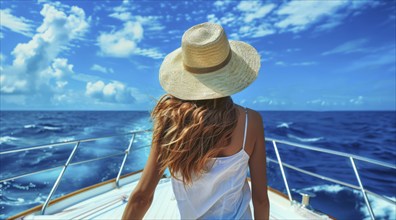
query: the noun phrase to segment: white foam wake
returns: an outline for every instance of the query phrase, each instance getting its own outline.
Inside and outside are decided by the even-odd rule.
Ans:
[[[18,189],[27,191],[31,188],[33,188],[37,186],[33,183],[31,182],[27,185],[23,185],[14,183],[13,185],[12,183],[12,186]]]
[[[395,206],[391,203],[387,201],[374,196],[370,196],[368,193],[369,200],[374,213],[375,217],[379,219],[388,219],[391,217],[396,216],[396,211]],[[345,190],[353,192],[359,200],[364,201],[363,196],[360,190],[350,189],[350,188],[335,184],[331,185],[320,185],[306,188],[303,190],[316,192],[323,191],[332,194],[337,194],[341,191]],[[370,214],[366,206],[363,202],[359,209],[359,211],[365,216],[363,220],[367,220],[371,219]],[[396,197],[386,197],[391,200],[396,201]]]
[[[279,124],[278,123],[277,128],[290,128],[288,127],[294,123],[292,122],[283,122]]]
[[[377,219],[392,219],[396,217],[396,207],[392,204],[391,203],[373,196],[368,196],[370,201],[371,206],[374,214]],[[360,207],[360,211],[365,215],[364,220],[370,220],[371,218],[368,208],[365,205]],[[396,200],[395,196],[390,198],[388,196],[388,198],[394,201]]]
[[[74,141],[75,139],[74,135],[73,137],[66,137],[57,139],[56,142],[65,142]]]
[[[37,126],[34,124],[27,124],[29,125],[24,125],[24,128],[34,128]]]
[[[48,130],[54,130],[52,131],[57,130],[61,130],[61,128],[59,127],[45,126],[44,125],[43,129]]]
[[[303,138],[289,134],[287,135],[290,139],[291,138],[298,140],[302,142],[314,142],[324,139],[323,137],[306,138]]]
[[[306,188],[304,190],[317,192],[322,191],[323,191],[335,194],[343,190],[349,189],[340,185],[316,185],[318,186],[314,186]]]
[[[6,143],[18,140],[20,139],[15,137],[9,136],[2,136],[4,137],[0,137],[0,144]]]

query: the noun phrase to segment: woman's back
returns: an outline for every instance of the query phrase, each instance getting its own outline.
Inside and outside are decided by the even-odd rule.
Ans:
[[[236,127],[232,133],[232,135],[230,143],[222,149],[216,157],[226,157],[235,154],[241,150],[244,138],[245,120],[246,122],[245,108],[236,104],[234,104],[236,110],[238,114]],[[253,152],[254,145],[256,140],[260,134],[258,130],[260,126],[263,126],[263,122],[261,117],[258,112],[251,109],[246,108],[248,115],[247,131],[245,147],[245,151],[250,157]]]
[[[180,214],[182,219],[215,219],[219,218],[232,219],[252,219],[249,203],[251,198],[250,189],[246,180],[248,168],[249,155],[245,150],[249,123],[247,110],[243,111],[238,106],[239,115],[237,125],[233,132],[233,137],[231,142],[220,154],[221,157],[213,158],[207,164],[206,172],[198,176],[194,176],[191,184],[185,185],[182,180],[182,175],[176,175],[176,178],[172,178],[172,186],[179,206]]]

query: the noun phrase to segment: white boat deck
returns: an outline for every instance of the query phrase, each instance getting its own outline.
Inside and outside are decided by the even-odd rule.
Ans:
[[[113,189],[88,199],[84,199],[76,204],[68,205],[64,209],[45,215],[29,215],[20,219],[38,219],[42,220],[51,219],[103,219],[107,220],[112,219],[121,219],[128,197],[138,182],[133,182],[128,184],[127,184],[118,189]],[[146,219],[180,219],[180,217],[177,205],[169,179],[162,179],[157,187],[152,205],[144,217]],[[297,204],[292,206],[287,199],[275,192],[269,190],[270,210],[270,219],[329,219],[328,215],[322,215],[300,207]],[[71,197],[62,202],[66,203],[70,203]],[[253,207],[251,203],[252,209],[253,211]]]

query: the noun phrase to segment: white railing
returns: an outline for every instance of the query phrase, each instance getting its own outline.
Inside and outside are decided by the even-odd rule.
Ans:
[[[5,155],[9,154],[14,153],[24,152],[32,150],[43,149],[57,147],[63,147],[71,144],[75,144],[73,149],[64,165],[51,168],[28,173],[20,175],[7,178],[0,180],[0,183],[21,178],[24,177],[56,169],[62,167],[62,169],[57,178],[54,184],[41,209],[41,214],[44,215],[47,207],[53,195],[57,189],[62,178],[68,166],[73,165],[82,164],[94,161],[101,160],[122,155],[124,154],[124,158],[121,165],[117,175],[115,184],[119,188],[119,181],[122,171],[131,148],[136,134],[141,133],[148,132],[151,130],[142,130],[140,131],[136,131],[130,132],[123,134],[101,137],[84,139],[78,140],[68,141],[31,147],[19,149],[0,152],[0,155]],[[131,135],[128,147],[124,152],[87,160],[71,163],[76,151],[79,147],[81,143],[94,141],[102,139],[122,136],[126,136]]]
[[[278,163],[280,167],[281,173],[290,202],[294,202],[293,201],[288,184],[286,175],[284,171],[284,167],[286,167],[296,171],[302,173],[331,182],[345,186],[350,188],[357,189],[361,191],[366,205],[372,219],[376,219],[374,213],[372,209],[370,201],[368,200],[367,193],[377,197],[390,203],[396,206],[396,202],[384,196],[375,193],[365,189],[360,177],[358,170],[355,164],[355,160],[363,161],[372,164],[387,168],[396,169],[395,165],[380,161],[367,158],[360,156],[347,153],[315,147],[304,145],[276,139],[270,138],[266,138],[266,142],[269,142],[273,145],[277,159],[278,160],[274,160],[270,158],[267,158],[268,161]],[[328,177],[311,172],[282,162],[281,158],[279,153],[277,144],[282,144],[302,149],[312,151],[319,152],[342,157],[349,158],[349,162],[350,161],[359,186],[358,186]]]
[[[396,169],[395,165],[376,160],[371,159],[360,156],[337,151],[319,148],[271,138],[266,138],[266,142],[272,143],[276,154],[277,160],[272,159],[267,157],[267,161],[279,164],[282,176],[290,202],[294,202],[290,191],[288,181],[284,171],[284,167],[288,168],[307,175],[338,184],[354,189],[361,190],[366,204],[372,219],[376,219],[370,203],[366,195],[369,194],[396,205],[396,202],[388,198],[365,189],[360,177],[358,170],[355,164],[355,160],[363,161],[369,163],[388,168]],[[139,133],[149,132],[152,130],[142,130],[116,135],[76,140],[56,143],[37,146],[0,152],[0,155],[5,155],[13,153],[24,152],[32,150],[43,149],[57,147],[63,147],[74,143],[75,145],[67,160],[63,166],[59,166],[10,177],[0,180],[0,183],[42,173],[62,167],[62,169],[49,194],[41,209],[41,214],[45,214],[46,209],[62,178],[68,166],[86,163],[123,155],[124,157],[117,175],[115,185],[119,188],[119,182],[122,171],[134,141],[135,135]],[[351,164],[359,185],[358,186],[308,171],[283,162],[279,153],[277,144],[281,144],[306,150],[319,152],[342,157],[349,158]],[[113,154],[92,159],[85,160],[73,163],[72,160],[81,143],[94,141],[102,139],[124,136],[128,136],[131,135],[130,141],[128,146],[124,152]],[[143,148],[151,145],[146,145],[138,148]]]

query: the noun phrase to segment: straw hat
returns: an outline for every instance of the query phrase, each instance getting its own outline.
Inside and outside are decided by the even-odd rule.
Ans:
[[[218,98],[232,95],[242,90],[252,83],[257,77],[260,66],[260,57],[256,50],[249,44],[239,41],[228,41],[227,37],[223,29],[220,25],[212,23],[202,23],[192,27],[185,32],[182,38],[182,46],[166,56],[160,68],[159,79],[161,85],[166,92],[178,98],[185,100],[197,100]]]

